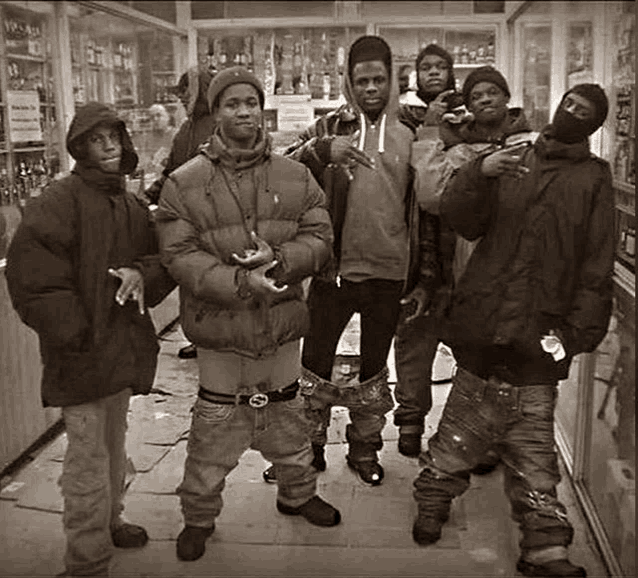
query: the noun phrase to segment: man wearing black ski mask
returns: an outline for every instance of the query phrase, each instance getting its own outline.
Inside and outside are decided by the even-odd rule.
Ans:
[[[565,94],[552,121],[532,145],[515,151],[505,148],[463,165],[441,196],[440,215],[466,240],[480,239],[454,289],[444,331],[444,342],[452,348],[458,367],[438,429],[421,458],[423,468],[414,483],[418,514],[413,529],[414,540],[423,546],[438,541],[452,501],[469,487],[469,474],[489,448],[497,452],[505,467],[505,489],[521,533],[521,555],[516,569],[525,576],[586,576],[586,570],[569,562],[567,549],[574,535],[565,507],[557,499],[556,487],[560,480],[554,441],[554,415],[558,382],[567,378],[573,355],[594,351],[606,333],[611,312],[614,247],[614,201],[609,164],[590,153],[588,137],[604,123],[608,110],[608,100],[598,84],[578,84]]]

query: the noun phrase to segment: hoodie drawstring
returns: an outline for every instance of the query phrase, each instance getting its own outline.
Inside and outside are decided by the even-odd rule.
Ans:
[[[385,138],[385,130],[386,124],[387,114],[383,114],[380,125],[379,137],[378,142],[378,152],[383,154],[384,150]],[[361,126],[359,142],[358,149],[362,151],[364,150],[365,141],[366,135],[366,131],[367,127],[365,115],[362,113],[360,113],[360,126]]]

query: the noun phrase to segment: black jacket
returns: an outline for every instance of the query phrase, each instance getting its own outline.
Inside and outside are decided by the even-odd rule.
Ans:
[[[38,334],[43,365],[42,400],[44,406],[68,406],[93,401],[129,387],[136,393],[148,393],[153,383],[159,349],[153,325],[148,313],[140,315],[136,303],[130,301],[120,307],[114,300],[120,281],[107,273],[108,268],[137,267],[144,277],[146,306],[154,307],[176,286],[160,262],[154,228],[147,209],[136,197],[125,192],[123,175],[108,175],[83,163],[83,136],[101,121],[118,123],[123,141],[122,172],[129,173],[135,169],[137,158],[123,123],[104,105],[94,103],[81,108],[72,122],[67,139],[67,147],[79,162],[70,175],[51,184],[42,195],[28,204],[8,252],[6,275],[12,302],[22,320]]]
[[[605,335],[611,313],[614,248],[614,202],[609,164],[591,154],[587,140],[570,146],[550,139],[545,131],[521,160],[530,172],[524,179],[516,180],[511,177],[487,178],[480,171],[481,158],[462,167],[441,198],[440,213],[458,234],[469,240],[481,238],[454,292],[444,340],[452,349],[459,365],[483,378],[493,375],[516,385],[551,384],[567,377],[571,359],[575,354],[593,351]],[[540,338],[552,329],[562,334],[567,356],[558,363],[540,347]]]

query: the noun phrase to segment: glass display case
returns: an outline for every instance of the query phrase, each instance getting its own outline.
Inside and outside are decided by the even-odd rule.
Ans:
[[[385,39],[391,47],[396,67],[406,64],[414,67],[418,53],[422,48],[431,43],[439,44],[449,52],[454,58],[454,69],[457,91],[461,90],[464,80],[473,69],[490,64],[498,68],[500,65],[497,61],[497,26],[476,27],[468,28],[460,25],[455,27],[391,26],[378,26],[377,33]]]
[[[533,130],[538,131],[548,124],[550,116],[551,69],[552,65],[551,58],[552,32],[551,26],[526,23],[522,27],[523,80],[522,93],[523,109]]]
[[[365,33],[365,27],[336,27],[253,29],[223,32],[207,31],[198,36],[198,64],[219,70],[236,65],[244,65],[262,80],[267,98],[271,96],[298,95],[309,96],[316,109],[334,108],[342,97],[346,55],[349,44],[355,39]]]
[[[60,141],[54,90],[50,36],[50,11],[42,10],[37,12],[9,5],[1,5],[0,12],[3,25],[0,31],[0,116],[0,206],[21,208],[30,197],[37,196],[53,176],[59,172],[60,162]]]
[[[143,190],[158,175],[158,170],[150,171],[149,167],[158,167],[162,162],[156,162],[158,154],[168,155],[170,141],[177,127],[185,117],[183,108],[173,90],[181,73],[177,68],[172,36],[142,24],[111,15],[93,11],[83,6],[73,6],[70,13],[72,79],[74,104],[78,106],[90,101],[104,102],[115,106],[126,123],[140,158],[137,172],[129,181],[129,188],[133,191]],[[152,104],[162,104],[170,116],[169,125],[165,130],[166,138],[154,133],[149,109]]]

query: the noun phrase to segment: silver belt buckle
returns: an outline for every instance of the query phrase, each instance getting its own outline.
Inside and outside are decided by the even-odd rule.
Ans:
[[[251,407],[257,409],[265,407],[269,402],[268,396],[264,393],[255,393],[249,398],[248,403]]]

